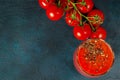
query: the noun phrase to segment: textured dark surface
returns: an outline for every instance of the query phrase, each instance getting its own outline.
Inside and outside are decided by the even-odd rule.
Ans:
[[[72,59],[74,51],[80,43],[80,41],[76,40],[73,36],[72,32],[72,28],[68,26],[65,22],[63,17],[61,20],[55,22],[51,21],[46,17],[45,12],[42,8],[39,7],[37,0],[0,0],[0,80],[97,80],[95,79],[90,79],[86,78],[78,73],[75,68],[74,68]],[[107,37],[106,41],[111,45],[115,53],[115,61],[113,66],[110,72],[99,78],[96,79],[99,80],[120,80],[120,0],[94,0],[96,7],[102,10],[105,14],[105,21],[103,25],[104,27],[107,31]]]

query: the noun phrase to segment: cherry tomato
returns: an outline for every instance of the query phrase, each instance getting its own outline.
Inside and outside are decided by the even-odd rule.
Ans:
[[[51,4],[55,3],[55,0],[38,0],[39,5],[44,9],[47,9]]]
[[[91,29],[89,25],[86,23],[87,24],[83,24],[83,26],[75,26],[73,30],[74,37],[78,39],[79,40],[85,40],[89,37],[91,33]]]
[[[96,38],[105,39],[106,37],[106,30],[102,27],[101,26],[94,32],[92,32],[90,38]]]
[[[67,0],[60,0],[60,4],[62,8],[64,8],[65,11],[69,11],[70,10],[73,9],[73,5],[71,4],[71,2],[74,2],[75,0],[70,0],[70,1]],[[70,2],[70,1],[72,1]]]
[[[49,19],[54,21],[58,20],[63,16],[64,12],[62,8],[56,6],[56,5],[52,5],[46,10],[46,14]]]
[[[79,26],[80,24],[81,18],[82,18],[78,13],[76,10],[73,9],[67,12],[66,13],[65,20],[68,25],[74,27],[75,26]]]
[[[92,10],[92,11],[88,13],[89,20],[93,21],[90,23],[92,23],[94,27],[98,27],[103,23],[104,19],[104,14],[101,10],[97,9],[96,9]]]
[[[76,3],[77,8],[81,11],[79,12],[86,13],[87,13],[92,10],[92,9],[94,5],[93,1],[91,0],[77,0],[77,5]]]

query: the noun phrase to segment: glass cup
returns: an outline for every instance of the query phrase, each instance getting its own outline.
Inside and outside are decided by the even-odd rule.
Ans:
[[[99,77],[103,75],[108,72],[111,68],[114,62],[114,59],[115,57],[113,52],[112,49],[108,43],[101,39],[89,39],[87,40],[82,42],[75,51],[73,57],[73,62],[76,69],[79,73],[86,77],[90,78],[94,78]]]

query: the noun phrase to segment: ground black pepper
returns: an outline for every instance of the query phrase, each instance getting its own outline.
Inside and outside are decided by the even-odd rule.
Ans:
[[[97,40],[93,41],[95,42],[90,41],[86,41],[88,42],[83,43],[83,47],[88,50],[86,50],[87,52],[88,53],[84,56],[86,60],[91,61],[96,61],[96,57],[100,55],[102,55],[100,56],[104,55],[104,52],[100,46],[99,47],[95,47],[98,46],[96,44]]]

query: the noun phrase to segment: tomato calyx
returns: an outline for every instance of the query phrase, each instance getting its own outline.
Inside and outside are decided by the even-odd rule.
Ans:
[[[75,19],[76,18],[74,14],[72,14],[71,17],[73,19]]]
[[[83,0],[81,0],[83,1],[79,3],[83,6],[86,6],[86,2]]]
[[[97,15],[96,15],[92,18],[96,21],[91,20],[92,23],[93,21],[93,24],[97,23],[102,24],[103,22],[99,16]]]
[[[91,12],[89,12],[87,16],[88,18],[91,22],[91,23],[94,27],[98,27],[103,23],[104,19],[104,15],[102,11],[98,9],[96,9],[92,10]]]
[[[75,26],[79,26],[80,22],[82,18],[78,13],[76,10],[73,9],[69,11],[67,13],[66,11],[65,19],[66,23],[70,26],[74,27]]]
[[[77,7],[81,13],[87,13],[91,11],[94,5],[93,1],[91,0],[77,0],[78,5],[77,3],[76,5]]]

